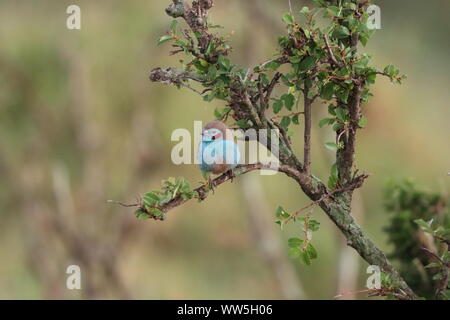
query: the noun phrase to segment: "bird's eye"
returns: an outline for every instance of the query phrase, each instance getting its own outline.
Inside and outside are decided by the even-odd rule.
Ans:
[[[214,136],[213,135],[212,140],[215,140],[217,138]]]

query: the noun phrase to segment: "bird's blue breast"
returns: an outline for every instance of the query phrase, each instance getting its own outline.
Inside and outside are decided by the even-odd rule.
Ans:
[[[230,169],[235,168],[240,160],[240,153],[237,144],[230,140],[220,140],[216,141],[202,141],[200,144],[197,156],[199,163],[201,169],[207,171],[212,171],[215,164],[227,164]]]

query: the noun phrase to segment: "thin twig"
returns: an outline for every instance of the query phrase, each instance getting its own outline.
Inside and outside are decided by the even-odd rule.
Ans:
[[[288,0],[290,14],[293,15],[292,4],[291,5],[291,0]]]
[[[302,208],[297,211],[284,221],[286,225],[290,220],[291,220],[297,217],[303,212],[308,209],[320,204],[323,201],[327,200],[331,198],[335,195],[339,193],[348,192],[346,191],[354,190],[360,187],[366,178],[370,177],[369,176],[368,174],[364,174],[354,178],[353,183],[347,186],[337,189],[333,190],[330,192],[323,195],[322,197],[315,201]]]
[[[326,47],[329,57],[331,61],[335,66],[339,67],[339,63],[336,58],[329,43],[329,41],[327,35],[324,35],[324,38]]]
[[[110,203],[117,204],[123,207],[139,207],[140,205],[139,203],[129,204],[124,203],[119,201],[113,200],[108,200],[105,202]]]
[[[277,115],[270,118],[271,120],[283,118],[284,116],[291,117],[298,115],[304,114],[304,112],[293,112],[295,113],[291,113],[286,115]]]
[[[424,247],[422,248],[421,249],[429,254],[439,261],[441,263],[445,265],[445,262],[435,253],[427,248]]]
[[[312,119],[312,103],[308,96],[308,92],[305,88],[304,95],[304,117],[305,121],[304,132],[304,161],[303,159],[304,170],[308,175],[312,171],[310,170],[311,164],[311,141]]]

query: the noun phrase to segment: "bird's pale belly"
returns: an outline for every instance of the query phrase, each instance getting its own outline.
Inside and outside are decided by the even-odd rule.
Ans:
[[[199,153],[200,166],[202,170],[216,174],[220,174],[224,173],[229,170],[235,168],[238,163],[240,158],[239,151],[237,147],[233,142],[229,141],[218,141],[211,143],[203,143],[200,148]]]

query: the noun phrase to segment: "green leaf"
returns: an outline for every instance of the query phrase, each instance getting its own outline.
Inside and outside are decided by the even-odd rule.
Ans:
[[[441,267],[441,264],[436,262],[432,262],[434,263],[431,263],[425,266],[425,268],[437,268]]]
[[[310,243],[309,242],[306,249],[310,259],[316,259],[318,256],[317,252],[313,245]]]
[[[170,26],[170,30],[174,33],[176,32],[176,29],[178,25],[178,21],[175,19],[173,20],[172,21]]]
[[[135,216],[139,219],[141,220],[145,220],[150,218],[150,215],[141,209],[137,209],[135,212]]]
[[[292,258],[296,259],[300,257],[301,253],[301,251],[297,248],[291,248],[288,250],[288,254],[290,258]]]
[[[294,22],[294,17],[289,13],[285,13],[282,18],[283,21],[288,24],[293,24]]]
[[[330,171],[330,176],[328,180],[328,187],[332,189],[333,189],[336,187],[338,180],[338,176],[337,163],[335,163],[331,166]]]
[[[337,90],[336,95],[339,99],[345,103],[347,103],[350,91],[349,90],[344,88],[339,88],[341,89]]]
[[[331,6],[327,8],[327,12],[332,16],[340,16],[341,9],[338,7],[335,6]]]
[[[292,123],[296,124],[294,125],[299,125],[299,115],[296,115],[292,117]]]
[[[159,196],[155,193],[151,192],[144,195],[143,199],[143,203],[144,205],[147,209],[157,204],[160,200]]]
[[[217,120],[223,119],[222,118],[223,116],[221,111],[217,108],[216,108],[214,112],[214,115]]]
[[[322,119],[319,123],[319,127],[321,128],[325,126],[325,125],[329,125],[334,123],[335,120],[331,118],[326,118]]]
[[[329,142],[325,143],[326,148],[333,151],[337,151],[338,147],[336,143],[334,142]]]
[[[338,177],[335,175],[331,175],[328,180],[328,186],[331,190],[332,189],[336,188],[338,180]]]
[[[299,56],[294,56],[290,58],[290,63],[295,64],[300,62],[302,58]]]
[[[160,210],[156,208],[152,208],[151,211],[151,215],[154,217],[160,217],[164,218],[164,212],[163,212]]]
[[[215,45],[214,41],[210,41],[207,48],[206,53],[207,54],[211,54],[215,49]]]
[[[283,102],[280,100],[276,100],[273,105],[273,112],[276,114],[280,112],[283,106]]]
[[[243,119],[240,120],[235,123],[240,127],[240,128],[245,129],[249,128],[250,126],[247,122],[247,120]]]
[[[267,75],[263,73],[260,74],[261,81],[263,85],[268,85],[269,83],[269,81]]]
[[[300,254],[301,259],[304,264],[309,266],[311,263],[311,261],[309,255],[307,251],[301,252],[301,256]]]
[[[212,81],[215,80],[215,79],[217,75],[218,71],[215,65],[211,65],[210,67],[209,65],[208,72],[207,76],[208,80]]]
[[[221,110],[220,110],[216,108],[215,112],[214,110],[214,115],[215,115],[217,120],[219,120],[223,119],[223,118],[227,113],[231,111],[231,109],[230,107],[226,107]]]
[[[305,15],[309,14],[310,11],[308,7],[304,6],[299,12],[301,12],[299,13]]]
[[[282,119],[280,124],[283,129],[287,130],[291,122],[291,121],[290,117],[286,116],[285,115]]]
[[[344,122],[345,121],[347,120],[347,111],[344,109],[340,107],[339,107],[335,109],[336,115],[339,120]]]
[[[174,38],[170,35],[162,35],[164,36],[160,37],[157,43],[159,45],[160,45],[173,39]]]
[[[308,222],[308,226],[309,230],[310,230],[314,232],[314,231],[318,231],[320,226],[320,222],[319,222],[315,220],[311,220]]]
[[[164,194],[159,198],[159,203],[162,204],[168,203],[173,198],[173,194],[170,192],[168,192]]]
[[[337,132],[342,129],[343,129],[343,127],[342,123],[337,122],[333,125],[332,129],[336,132]]]
[[[295,237],[296,238],[290,238],[288,241],[288,246],[291,248],[297,248],[303,245],[303,240],[299,238]]]
[[[278,206],[276,210],[276,217],[283,219],[283,220],[289,218],[290,216],[290,215],[283,207],[279,206]]]
[[[339,39],[345,38],[349,36],[350,35],[350,31],[344,26],[338,26],[340,27],[335,28],[331,36],[332,38]]]
[[[362,34],[362,32],[359,36],[359,39],[361,43],[365,48],[367,44],[370,37],[368,34]]]
[[[366,117],[363,116],[359,119],[358,124],[360,128],[365,128],[367,124],[368,121]]]
[[[224,27],[222,25],[216,24],[208,24],[208,28],[212,29],[217,28],[223,29]]]
[[[337,163],[335,163],[331,166],[330,171],[330,173],[333,175],[337,176],[338,174]]]
[[[290,94],[283,94],[281,97],[281,98],[284,102],[285,107],[290,111],[291,111],[294,105],[295,101],[295,99],[294,95]]]
[[[300,62],[299,66],[299,70],[302,71],[306,71],[311,69],[314,67],[316,60],[316,58],[312,56],[308,56]]]
[[[374,72],[370,72],[369,74],[368,72],[366,79],[369,84],[374,84],[376,80],[377,74]]]
[[[211,102],[216,97],[216,93],[215,91],[211,91],[211,92],[203,97],[203,100],[207,102]]]
[[[427,230],[428,229],[430,229],[430,224],[426,222],[422,219],[418,219],[414,220],[415,223],[421,227]]]
[[[231,67],[231,63],[229,59],[223,56],[219,56],[218,61],[219,65],[221,66],[224,71],[229,71],[229,70]]]
[[[386,66],[384,69],[384,73],[385,73],[391,77],[397,76],[399,73],[399,71],[395,66],[391,64],[391,65]]]
[[[435,274],[432,278],[432,280],[439,280],[443,279],[444,276],[442,275],[444,274],[439,273]]]
[[[275,61],[271,61],[267,63],[264,66],[264,68],[273,70],[277,70],[281,65],[279,62]]]
[[[329,82],[323,86],[320,94],[322,99],[327,100],[333,99],[332,98],[334,93],[334,89],[335,85],[333,82]]]
[[[336,116],[336,114],[334,110],[335,110],[335,106],[332,104],[331,103],[328,107],[328,113],[331,115]]]

